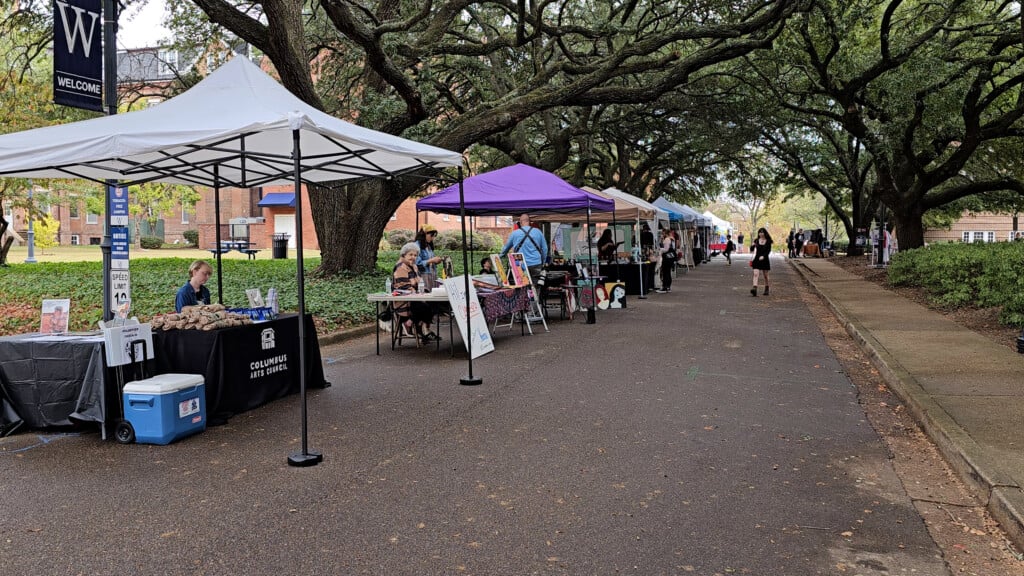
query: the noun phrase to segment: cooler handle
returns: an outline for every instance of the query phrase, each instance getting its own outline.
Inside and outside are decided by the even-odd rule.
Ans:
[[[144,399],[140,398],[129,398],[129,406],[137,406],[144,405],[150,407],[154,406],[154,397],[149,397]]]

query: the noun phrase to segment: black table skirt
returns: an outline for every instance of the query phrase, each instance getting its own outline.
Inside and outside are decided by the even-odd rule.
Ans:
[[[204,376],[208,423],[212,425],[223,424],[225,419],[300,390],[298,314],[289,314],[271,321],[210,331],[184,330],[160,331],[154,332],[155,373],[177,373],[200,374]],[[305,367],[307,388],[324,388],[330,385],[325,380],[318,341],[312,317],[307,315],[305,325],[306,362]]]
[[[653,289],[654,265],[649,263],[636,264],[635,262],[630,264],[604,264],[600,265],[600,274],[607,277],[607,281],[620,281],[625,283],[626,287],[626,293],[629,295],[640,295],[641,280],[640,275],[642,266],[644,275],[642,284],[644,295]]]
[[[82,422],[103,422],[105,417],[103,407],[105,382],[112,381],[105,366],[102,342],[81,340],[51,341],[39,340],[35,334],[0,338],[0,437],[12,432],[21,427],[35,429],[70,426]]]

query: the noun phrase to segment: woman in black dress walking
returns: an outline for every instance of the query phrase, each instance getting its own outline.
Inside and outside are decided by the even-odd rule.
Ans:
[[[754,239],[751,250],[753,257],[751,265],[753,269],[753,285],[750,291],[752,296],[756,297],[759,278],[763,271],[764,281],[764,295],[769,295],[769,272],[771,268],[770,261],[770,255],[773,241],[770,235],[764,227],[758,229],[756,238]]]

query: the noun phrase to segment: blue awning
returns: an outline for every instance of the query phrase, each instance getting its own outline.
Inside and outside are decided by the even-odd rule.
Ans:
[[[295,193],[267,193],[258,203],[258,207],[271,207],[280,206],[295,207]]]

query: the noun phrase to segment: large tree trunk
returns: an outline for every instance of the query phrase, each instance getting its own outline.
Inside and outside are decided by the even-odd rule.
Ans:
[[[918,205],[914,204],[909,210],[902,210],[898,213],[894,212],[895,230],[899,249],[903,250],[922,247],[924,244],[924,236],[923,215]]]
[[[378,247],[387,223],[400,204],[415,189],[416,183],[409,180],[397,179],[392,181],[371,180],[334,188],[327,186],[313,185],[309,187],[310,207],[320,246],[322,259],[318,273],[330,276],[344,271],[363,272],[371,271],[376,268]]]

